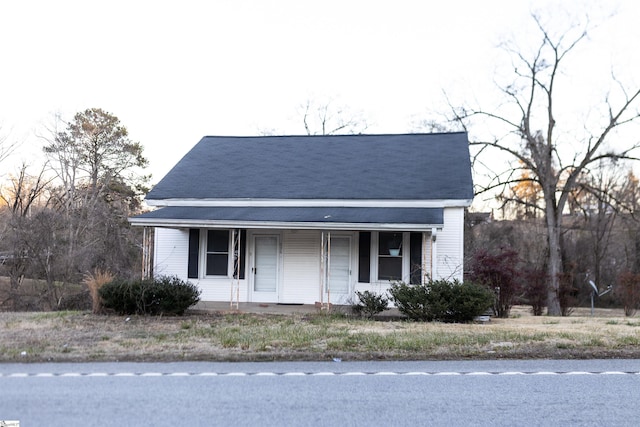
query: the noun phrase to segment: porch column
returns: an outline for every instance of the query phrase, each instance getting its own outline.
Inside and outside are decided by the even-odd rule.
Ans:
[[[438,279],[438,271],[437,264],[438,266],[437,247],[437,229],[432,227],[431,232],[431,252],[430,250],[431,258],[431,278],[434,280]]]
[[[321,231],[320,254],[321,255],[320,262],[320,278],[319,282],[320,300],[320,308],[323,310],[330,308],[330,257],[331,235],[331,231]],[[325,291],[327,295],[327,302],[324,301]]]
[[[151,277],[153,273],[152,271],[152,267],[153,239],[153,228],[145,226],[143,228],[142,255],[142,266],[141,279],[147,279]]]

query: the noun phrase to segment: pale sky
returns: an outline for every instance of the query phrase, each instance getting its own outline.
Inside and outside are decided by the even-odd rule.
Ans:
[[[589,14],[599,20],[607,13],[618,12],[592,35],[594,56],[583,58],[588,67],[602,65],[601,73],[608,74],[612,61],[631,77],[640,70],[640,2],[633,0],[590,1],[468,0],[429,1],[425,0],[244,0],[176,1],[0,0],[0,134],[24,143],[14,158],[33,159],[43,145],[35,135],[57,112],[67,119],[87,108],[99,107],[117,116],[128,129],[131,138],[143,144],[155,184],[204,135],[257,135],[267,131],[279,134],[304,134],[300,106],[309,100],[345,108],[366,118],[366,133],[404,133],[418,130],[416,123],[431,112],[446,111],[442,93],[482,100],[494,92],[493,79],[500,60],[499,41],[514,36],[524,41],[531,26],[530,12],[561,4],[567,9]],[[8,162],[0,166],[1,173],[10,172]]]

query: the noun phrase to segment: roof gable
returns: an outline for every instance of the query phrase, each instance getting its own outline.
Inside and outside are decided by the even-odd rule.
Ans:
[[[146,197],[160,205],[163,200],[259,199],[296,200],[472,200],[473,193],[467,133],[444,133],[439,134],[309,136],[225,137],[207,136],[189,151]]]

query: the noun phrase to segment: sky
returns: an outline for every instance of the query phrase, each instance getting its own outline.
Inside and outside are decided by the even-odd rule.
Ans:
[[[490,99],[494,96],[496,70],[506,64],[498,46],[506,39],[515,38],[526,44],[532,22],[530,12],[556,10],[559,5],[580,17],[587,13],[597,21],[614,12],[593,34],[592,53],[583,53],[584,67],[608,75],[612,61],[632,78],[639,66],[640,2],[633,0],[590,1],[468,0],[431,1],[427,0],[218,0],[146,1],[0,0],[0,135],[22,143],[12,159],[32,161],[40,156],[46,127],[56,114],[68,120],[77,112],[96,107],[116,115],[127,128],[131,138],[143,145],[155,183],[205,135],[304,134],[302,106],[311,101],[366,120],[366,133],[403,133],[423,130],[418,123],[433,113],[446,111],[443,93],[458,99]],[[0,164],[1,173],[10,172],[10,161]]]

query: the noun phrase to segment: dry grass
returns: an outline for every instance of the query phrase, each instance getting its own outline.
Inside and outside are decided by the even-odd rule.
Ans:
[[[265,360],[329,360],[335,356],[345,360],[387,359],[532,358],[573,358],[640,357],[640,317],[625,318],[621,310],[598,310],[593,318],[587,310],[577,309],[572,316],[563,318],[532,317],[525,308],[515,308],[511,319],[494,319],[486,324],[449,324],[396,321],[368,321],[336,315],[195,313],[180,317],[109,316],[78,312],[20,313],[0,313],[0,361],[82,361]]]
[[[95,269],[93,273],[86,273],[83,279],[83,283],[88,287],[92,302],[92,312],[95,314],[101,313],[103,309],[102,302],[99,293],[100,288],[107,283],[111,282],[114,278],[114,275],[110,272],[99,269]]]

